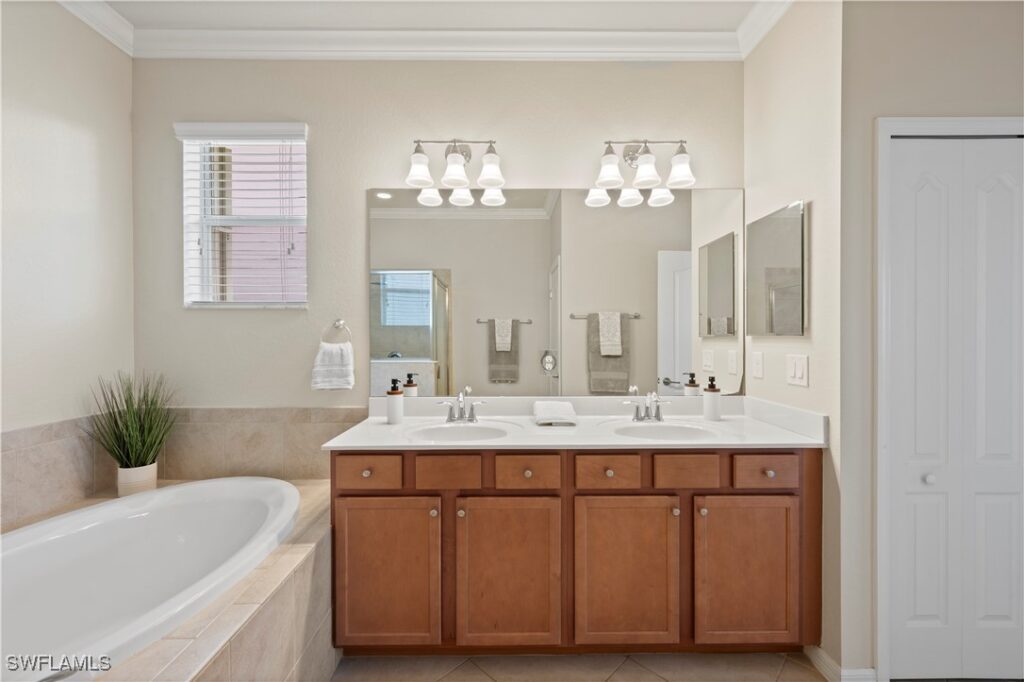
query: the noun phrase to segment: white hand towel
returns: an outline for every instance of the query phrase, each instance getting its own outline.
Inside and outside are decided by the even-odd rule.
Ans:
[[[618,312],[598,312],[600,352],[602,356],[608,356],[617,357],[622,355],[621,324],[621,314]]]
[[[495,319],[495,350],[498,352],[507,352],[511,351],[512,337],[512,319]]]
[[[574,410],[572,403],[563,401],[537,401],[533,404],[534,422],[539,425],[564,426],[576,426],[577,422],[577,416]]]
[[[352,389],[355,383],[353,353],[353,347],[350,341],[338,343],[331,343],[321,342],[312,370],[311,389],[316,390]]]

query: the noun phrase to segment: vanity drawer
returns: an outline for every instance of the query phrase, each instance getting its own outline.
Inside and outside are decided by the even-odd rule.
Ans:
[[[500,489],[553,489],[561,487],[561,457],[555,454],[507,455],[497,454],[495,458],[495,488]]]
[[[402,485],[402,455],[336,455],[335,468],[335,487],[343,489],[364,489],[369,490],[400,489]]]
[[[773,454],[755,455],[733,455],[733,488],[799,488],[799,456],[794,454]]]
[[[575,462],[576,487],[580,489],[610,489],[639,488],[641,483],[641,467],[639,454],[617,454],[613,455],[576,455]]]
[[[477,489],[481,487],[481,457],[477,454],[457,455],[416,455],[416,489],[444,490],[467,489]]]
[[[704,489],[720,487],[720,459],[718,455],[712,454],[660,454],[654,456],[654,487],[659,488],[667,488]]]

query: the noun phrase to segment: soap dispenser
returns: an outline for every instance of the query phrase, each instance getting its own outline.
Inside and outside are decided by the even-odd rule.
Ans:
[[[419,375],[416,373],[407,373],[407,382],[402,386],[405,396],[410,397],[418,397],[418,386],[415,382],[414,377]]]
[[[703,402],[703,415],[705,420],[710,421],[721,421],[720,400],[720,389],[715,385],[715,376],[710,376],[708,386],[704,389]]]
[[[392,384],[390,389],[387,393],[386,402],[387,400],[387,424],[399,424],[402,420],[404,411],[403,406],[403,392],[400,383],[401,379],[391,379]]]
[[[700,396],[700,387],[696,380],[696,373],[687,373],[689,380],[683,387],[684,396]]]

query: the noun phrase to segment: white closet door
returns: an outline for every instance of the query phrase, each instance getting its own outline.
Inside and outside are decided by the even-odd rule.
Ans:
[[[1021,386],[1021,232],[1022,141],[909,139],[893,141],[890,183],[890,266],[889,417],[891,516],[890,620],[892,678],[1021,677]]]

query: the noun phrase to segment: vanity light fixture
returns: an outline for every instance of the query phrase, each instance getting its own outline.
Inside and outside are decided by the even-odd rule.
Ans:
[[[490,143],[482,159],[482,169],[477,182],[479,186],[486,189],[495,188],[502,188],[505,184],[505,180],[500,169],[500,158],[496,151],[493,143]]]
[[[655,208],[669,205],[674,202],[674,196],[671,190],[663,187],[657,187],[651,190],[648,200],[648,205]]]
[[[481,199],[481,204],[490,207],[497,207],[502,206],[506,203],[506,199],[501,189],[497,187],[492,187],[484,190]]]
[[[427,207],[434,207],[441,206],[443,202],[443,199],[438,189],[434,188],[424,188],[419,193],[417,197],[417,202],[421,205]]]
[[[503,187],[506,181],[500,166],[500,157],[495,149],[496,140],[463,140],[455,138],[447,140],[414,140],[414,151],[410,158],[410,169],[405,180],[408,186],[420,189],[434,188],[434,181],[429,169],[429,157],[424,149],[424,145],[444,145],[445,171],[439,182],[441,187],[455,189],[467,189],[471,187],[467,168],[473,156],[472,148],[476,145],[486,145],[486,150],[482,157],[482,166],[476,185],[484,189],[497,189]],[[426,206],[437,206],[444,202],[434,193],[421,193],[417,199],[420,204]],[[454,201],[461,201],[466,205],[472,205],[472,196],[467,197],[463,192]],[[498,195],[491,193],[488,197],[489,201],[498,202]]]
[[[449,203],[454,206],[459,207],[467,207],[471,206],[476,202],[470,190],[466,187],[462,187],[454,189],[449,197]]]
[[[619,165],[619,157],[609,142],[601,159],[601,168],[595,186],[602,189],[613,189],[621,187],[624,183],[624,179],[621,173]]]
[[[453,188],[467,188],[469,185],[469,179],[465,170],[465,166],[468,161],[468,154],[458,149],[458,145],[453,143],[446,152],[446,156],[447,166],[444,174],[441,179],[441,184],[446,187]]]
[[[666,187],[673,189],[685,189],[693,186],[696,181],[690,166],[690,157],[686,150],[685,143],[681,142],[675,154],[671,160],[671,169],[669,177],[666,183]]]
[[[647,204],[657,207],[671,204],[675,200],[670,189],[684,189],[694,186],[696,181],[692,171],[684,140],[660,140],[635,139],[631,140],[606,140],[599,173],[594,184],[595,188],[604,190],[621,188],[625,183],[620,168],[620,162],[624,160],[627,166],[636,170],[630,190],[647,189],[653,190]],[[651,147],[657,145],[673,145],[678,148],[672,158],[669,177],[660,191],[656,191],[663,182],[657,168],[657,159]],[[616,203],[622,207],[634,206],[643,202],[643,197],[634,192],[623,189]],[[610,201],[604,201],[591,189],[585,201],[586,206],[595,208],[607,205]],[[616,151],[616,146],[621,146],[620,151]]]
[[[648,189],[656,187],[661,183],[661,178],[656,169],[656,160],[655,156],[651,151],[647,143],[644,143],[637,158],[636,167],[636,172],[632,183],[634,188],[643,189]]]
[[[429,168],[429,158],[426,154],[421,144],[418,141],[415,146],[414,151],[410,158],[410,169],[405,181],[408,186],[416,188],[428,188],[433,186],[433,180]]]
[[[585,200],[585,204],[587,207],[596,208],[607,206],[611,200],[609,195],[606,189],[599,187],[590,189]]]
[[[643,203],[643,197],[640,191],[634,188],[623,188],[620,193],[617,203],[618,206],[622,208],[628,208],[637,206]]]

